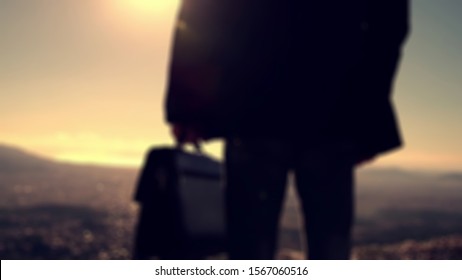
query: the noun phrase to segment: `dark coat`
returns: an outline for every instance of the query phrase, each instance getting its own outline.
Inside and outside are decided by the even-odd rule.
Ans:
[[[401,140],[391,100],[392,86],[402,47],[409,29],[408,18],[409,5],[407,0],[328,0],[324,1],[254,0],[185,0],[179,13],[174,40],[166,102],[167,122],[189,124],[201,127],[212,137],[243,135],[250,137],[295,137],[313,141],[330,141],[349,140],[362,155],[373,155],[399,147]]]

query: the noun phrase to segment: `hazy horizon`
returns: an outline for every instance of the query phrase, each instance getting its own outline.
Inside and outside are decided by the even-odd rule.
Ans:
[[[3,0],[0,5],[0,142],[24,148],[44,156],[68,162],[81,163],[140,166],[148,147],[173,143],[163,116],[163,101],[172,31],[178,1],[112,0],[77,0],[61,1],[51,4],[47,1]],[[460,105],[462,101],[462,80],[458,77],[462,70],[462,34],[459,30],[462,20],[458,14],[462,7],[462,2],[457,0],[439,1],[423,0],[412,3],[412,32],[403,51],[403,58],[395,87],[394,98],[405,143],[403,149],[382,157],[370,167],[394,167],[408,170],[447,171],[462,171],[462,138]],[[204,148],[215,156],[221,158],[222,142],[215,141]]]

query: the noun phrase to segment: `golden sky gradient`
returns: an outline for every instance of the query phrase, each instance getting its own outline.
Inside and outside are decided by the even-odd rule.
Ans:
[[[163,120],[163,102],[171,37],[178,0],[86,0],[51,1],[47,0],[1,0],[0,5],[0,142],[21,147],[52,158],[74,162],[139,166],[147,149],[153,145],[173,144],[168,129]],[[422,0],[413,3],[412,34],[404,51],[404,56],[395,88],[395,100],[406,145],[401,151],[385,156],[375,162],[373,166],[392,166],[410,169],[441,170],[462,170],[461,88],[462,58],[462,36],[459,29],[462,22],[456,11],[462,10],[462,2],[457,0],[439,1]],[[206,145],[205,150],[221,158],[221,141]]]

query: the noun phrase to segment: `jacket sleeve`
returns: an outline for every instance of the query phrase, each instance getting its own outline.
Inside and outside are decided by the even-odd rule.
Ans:
[[[204,125],[204,122],[208,122],[212,116],[216,114],[218,99],[218,89],[224,64],[225,53],[232,47],[232,29],[235,18],[236,5],[229,5],[233,1],[199,0],[188,0],[182,2],[175,28],[169,68],[165,104],[165,113],[166,121],[170,123],[184,123]]]

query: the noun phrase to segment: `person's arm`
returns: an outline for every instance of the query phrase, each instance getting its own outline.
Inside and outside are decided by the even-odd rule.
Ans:
[[[165,101],[165,118],[172,128],[172,134],[177,140],[181,134],[187,142],[194,142],[205,137],[203,131],[217,107],[217,92],[223,65],[222,56],[223,48],[228,45],[230,18],[233,18],[231,9],[227,8],[226,4],[232,1],[200,0],[183,1],[179,12],[175,29],[170,61],[167,91]]]

